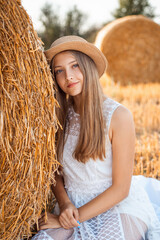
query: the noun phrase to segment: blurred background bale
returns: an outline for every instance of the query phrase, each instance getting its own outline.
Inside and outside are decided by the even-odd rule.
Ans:
[[[19,0],[0,0],[0,95],[0,240],[7,240],[14,239],[19,240],[25,237],[27,238],[31,235],[31,231],[30,227],[37,222],[42,210],[47,208],[49,196],[51,195],[50,186],[55,183],[54,174],[58,167],[58,164],[55,157],[55,133],[58,127],[55,112],[55,108],[57,103],[54,97],[54,88],[52,79],[49,68],[42,50],[42,43],[33,28],[32,23],[26,12],[23,8]]]
[[[122,85],[142,83],[154,82],[160,82],[160,26],[151,20],[146,17],[140,15],[138,16],[129,16],[118,19],[105,26],[97,35],[95,42],[95,44],[104,54],[108,60],[109,64],[107,71],[108,78],[112,79],[115,83],[119,83]]]

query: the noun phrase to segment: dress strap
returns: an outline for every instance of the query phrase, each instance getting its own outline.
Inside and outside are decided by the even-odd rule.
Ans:
[[[107,133],[109,130],[109,129],[112,117],[114,112],[121,104],[112,99],[108,98],[107,97],[103,104],[103,107],[104,117],[106,121]]]

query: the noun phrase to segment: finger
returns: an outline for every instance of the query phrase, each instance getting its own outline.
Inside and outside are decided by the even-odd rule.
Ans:
[[[75,218],[71,218],[73,219],[70,219],[70,225],[73,227],[78,227],[79,225],[77,221],[76,222]]]
[[[64,218],[68,224],[68,227],[76,227],[80,225],[78,224],[76,219],[74,217],[74,212],[72,211],[67,211],[66,213],[62,213],[62,217],[64,217]]]
[[[40,218],[39,217],[38,221],[42,221],[43,220],[44,221],[48,219],[48,214],[47,216],[44,214],[42,214]]]
[[[44,221],[38,221],[38,225],[40,226],[40,225],[44,224]]]
[[[42,222],[38,222],[38,226],[40,227],[49,223],[45,223],[44,221]]]
[[[70,223],[69,221],[62,217],[59,217],[59,221],[62,227],[66,229],[72,228],[73,227]]]
[[[46,222],[44,218],[42,218],[38,220],[39,225],[40,224],[48,222],[47,221]]]
[[[67,229],[69,229],[68,225],[66,225],[66,222],[62,220],[61,221],[59,220],[60,223],[62,228]]]
[[[77,209],[73,210],[73,215],[77,222],[79,219],[79,213]]]
[[[72,217],[72,213],[62,213],[59,217],[59,219],[61,219],[66,222],[66,223],[69,227],[71,225],[70,222],[70,217]]]
[[[67,216],[71,226],[73,227],[77,227],[79,224],[77,222],[78,218],[77,221],[74,216],[74,211],[72,212],[68,212]],[[76,210],[76,209],[75,208],[75,210]]]
[[[43,218],[45,215],[45,213],[43,213],[41,214],[39,219]]]
[[[68,228],[72,227],[69,221],[67,220],[69,219],[61,218],[59,219],[61,226],[62,224],[64,228]]]
[[[39,230],[42,230],[50,228],[50,226],[46,224],[39,226]]]

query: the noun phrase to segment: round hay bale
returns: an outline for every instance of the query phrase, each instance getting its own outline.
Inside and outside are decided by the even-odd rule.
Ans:
[[[140,16],[129,16],[118,19],[107,25],[98,33],[95,41],[95,45],[102,51],[108,60],[109,64],[107,71],[107,75],[112,78],[114,82],[118,82],[122,85],[142,83],[155,82],[160,82],[160,26],[151,20],[146,17],[138,15]]]
[[[41,42],[33,28],[32,22],[21,4],[19,0],[0,0],[0,91],[0,184],[0,240],[7,240],[14,239],[21,240],[24,236],[28,238],[31,234],[31,226],[37,222],[42,210],[47,208],[48,197],[51,192],[50,185],[55,183],[54,174],[59,165],[55,156],[55,133],[57,129],[57,120],[55,114],[55,107],[57,103],[54,97],[54,89],[52,77],[44,55]]]

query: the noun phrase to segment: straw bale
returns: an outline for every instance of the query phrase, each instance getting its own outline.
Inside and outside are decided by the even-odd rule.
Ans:
[[[100,48],[108,60],[109,66],[107,70],[107,74],[114,82],[118,82],[122,85],[142,83],[155,82],[160,82],[160,26],[151,20],[146,17],[140,15],[138,16],[129,16],[118,19],[105,26],[97,35],[95,42],[95,45]]]
[[[28,15],[22,6],[19,0],[0,0],[0,95],[0,240],[7,240],[14,239],[19,240],[24,237],[28,238],[31,234],[30,226],[36,223],[43,209],[46,209],[49,195],[51,194],[50,185],[55,183],[54,175],[59,165],[55,156],[55,133],[58,126],[55,114],[55,108],[57,103],[54,97],[54,89],[52,77],[43,52],[42,43],[35,32],[31,21]]]

